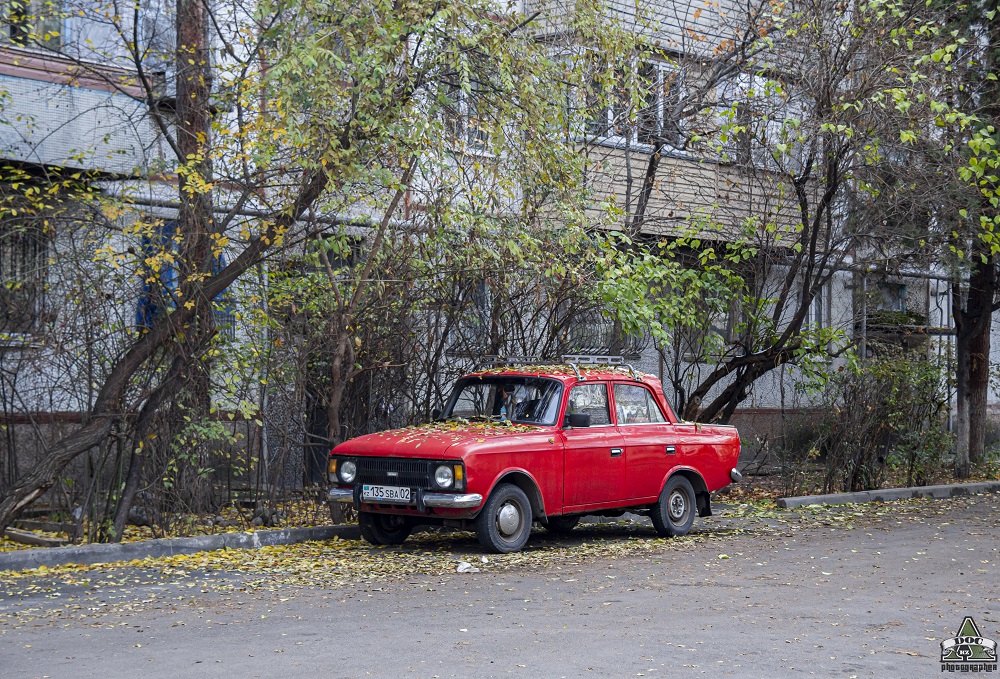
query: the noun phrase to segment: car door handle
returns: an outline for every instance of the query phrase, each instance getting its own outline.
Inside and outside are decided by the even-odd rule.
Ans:
[[[621,448],[612,448],[610,451],[611,457],[619,457],[621,456],[623,452]]]
[[[666,446],[666,454],[669,455],[674,455],[676,452],[675,446],[669,445],[671,446]]]

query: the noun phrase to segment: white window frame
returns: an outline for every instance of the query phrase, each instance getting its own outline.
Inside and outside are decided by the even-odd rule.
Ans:
[[[588,141],[614,146],[635,148],[640,150],[653,148],[652,139],[642,140],[640,134],[643,115],[651,106],[636,111],[632,121],[633,106],[630,100],[624,107],[611,102],[585,122],[585,134]],[[636,61],[633,69],[651,69],[653,75],[649,92],[655,93],[654,112],[654,124],[655,130],[662,132],[664,123],[668,118],[668,97],[665,85],[671,80],[670,91],[677,91],[679,99],[683,97],[684,83],[682,70],[676,65],[665,61],[653,60]],[[677,151],[681,145],[667,142],[666,147]],[[679,137],[683,130],[681,121],[677,121]]]
[[[445,95],[453,102],[444,110],[443,119],[445,133],[449,141],[457,146],[461,151],[482,154],[490,154],[490,135],[482,126],[474,123],[481,118],[478,114],[481,109],[483,102],[476,102],[470,101],[470,94],[459,86],[451,86]],[[473,83],[471,95],[478,91],[477,83]]]
[[[739,126],[745,121],[757,121],[747,133],[731,134],[729,139],[719,145],[723,161],[742,165],[749,164],[756,169],[769,170],[783,170],[770,151],[779,143],[789,143],[781,138],[787,121],[804,119],[805,107],[788,90],[788,86],[783,84],[784,95],[773,91],[775,79],[766,77],[758,73],[740,72],[732,79],[716,85],[716,108],[717,128],[721,131],[725,125],[732,124]],[[786,156],[786,162],[795,160],[795,152]],[[766,120],[762,129],[758,124],[761,119]]]
[[[830,284],[829,280],[821,285],[809,303],[809,307],[804,325],[814,329],[823,329],[830,326],[828,310],[828,291]],[[807,291],[803,288],[803,296]]]

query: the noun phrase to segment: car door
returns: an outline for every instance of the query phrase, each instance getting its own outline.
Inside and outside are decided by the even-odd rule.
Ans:
[[[684,446],[673,425],[666,418],[649,388],[645,385],[633,383],[614,383],[613,390],[617,427],[622,435],[626,451],[625,497],[629,499],[654,498],[659,494],[664,477],[683,455]]]
[[[564,438],[564,508],[580,509],[586,506],[617,502],[623,499],[626,464],[624,441],[611,420],[608,387],[606,382],[594,382],[574,385],[569,394],[566,412],[588,413],[591,417],[591,427],[565,428],[561,431]]]

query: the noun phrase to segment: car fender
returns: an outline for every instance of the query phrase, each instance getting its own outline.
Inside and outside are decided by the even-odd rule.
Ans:
[[[675,475],[680,474],[686,477],[690,482],[695,492],[699,516],[711,516],[710,496],[710,492],[704,479],[700,473],[692,467],[685,465],[678,465],[672,469],[666,474],[660,487],[660,493],[661,495],[668,481]]]
[[[539,485],[533,475],[523,468],[508,468],[499,473],[490,487],[488,494],[484,498],[484,502],[494,491],[497,486],[502,483],[511,483],[521,488],[525,493],[531,503],[534,519],[540,519],[546,516],[544,504]]]

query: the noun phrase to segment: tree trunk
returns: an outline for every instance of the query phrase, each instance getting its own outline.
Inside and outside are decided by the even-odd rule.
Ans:
[[[141,446],[145,441],[154,417],[165,400],[173,396],[180,385],[180,372],[184,364],[179,358],[175,358],[168,373],[162,382],[150,395],[143,406],[135,423],[132,438],[132,447],[126,481],[120,497],[113,520],[113,530],[112,541],[117,543],[122,539],[129,515],[142,481],[142,466],[146,457]]]
[[[202,350],[214,333],[213,300],[202,292],[203,281],[210,277],[218,251],[212,237],[219,228],[214,222],[212,192],[202,187],[212,184],[213,171],[208,151],[211,138],[211,101],[212,75],[209,42],[209,5],[201,0],[177,0],[176,53],[177,146],[180,152],[182,166],[178,173],[178,189],[179,203],[177,223],[180,275],[179,304],[194,304],[195,314],[190,324],[185,328],[175,349],[177,356],[182,357],[186,364],[182,372],[186,384],[177,407],[192,422],[205,421],[210,415],[211,363],[202,356]],[[171,422],[171,428],[182,425]]]
[[[983,459],[985,451],[985,435],[987,420],[987,400],[989,385],[989,365],[991,322],[991,314],[987,311],[980,319],[977,325],[975,334],[970,338],[968,356],[968,378],[966,388],[967,393],[969,434],[968,447],[968,459],[970,464],[978,463]]]
[[[956,330],[956,400],[957,416],[955,429],[956,441],[955,473],[958,478],[968,478],[971,472],[971,464],[981,459],[984,451],[989,373],[990,334],[992,327],[992,305],[997,286],[996,262],[987,245],[977,238],[974,242],[971,256],[974,266],[969,276],[968,293],[963,296],[959,285],[953,285],[952,300],[954,322]]]
[[[342,439],[340,411],[347,382],[349,378],[345,371],[351,369],[354,357],[351,336],[346,330],[346,322],[341,319],[336,326],[339,336],[335,345],[331,369],[331,385],[327,395],[328,400],[327,404],[328,438],[331,449],[340,443]],[[330,503],[330,511],[331,519],[334,524],[344,523],[348,517],[347,507],[342,503]]]
[[[975,463],[983,459],[989,382],[990,335],[992,327],[992,306],[997,284],[996,261],[988,246],[977,239],[977,243],[973,248],[973,260],[976,264],[969,278],[969,289],[966,307],[966,324],[963,343],[967,352],[965,365],[969,431],[968,451],[970,463]]]

